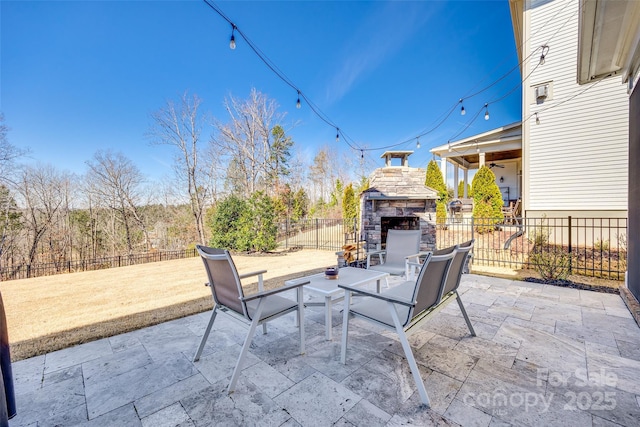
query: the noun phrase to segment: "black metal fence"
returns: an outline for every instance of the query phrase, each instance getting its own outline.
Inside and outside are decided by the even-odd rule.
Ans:
[[[66,273],[106,269],[162,261],[194,257],[198,255],[195,249],[190,249],[171,251],[158,251],[146,253],[122,255],[107,257],[102,257],[91,259],[67,261],[56,263],[23,264],[15,267],[0,268],[0,281],[23,279]]]
[[[450,221],[437,229],[436,241],[439,249],[474,238],[474,264],[502,267],[514,269],[527,268],[547,268],[560,267],[565,264],[569,274],[573,274],[619,280],[623,280],[627,265],[627,218],[576,218],[569,216],[562,218],[517,218],[509,223],[496,225],[491,232],[478,232],[487,223],[493,224],[497,221],[463,218]]]
[[[567,262],[569,273],[618,280],[623,280],[627,265],[627,218],[517,218],[511,222],[494,225],[497,221],[468,218],[452,219],[436,227],[436,244],[438,249],[475,239],[473,264],[516,269],[541,267],[540,262]],[[175,251],[163,251],[51,263],[43,263],[0,268],[0,281],[20,279],[65,273],[103,269],[198,256],[195,248]],[[280,249],[300,248],[339,251],[346,243],[357,243],[358,239],[357,221],[346,222],[341,219],[311,219],[296,222],[288,221],[278,224],[278,240]],[[478,232],[484,228],[492,231]]]
[[[568,262],[568,273],[573,274],[619,280],[623,280],[626,269],[627,245],[627,218],[575,218],[570,216],[561,218],[519,218],[497,224],[497,220],[488,219],[460,218],[450,219],[446,224],[437,226],[436,243],[438,250],[475,238],[474,253],[474,264],[515,269],[543,267],[542,262]],[[280,224],[278,240],[281,248],[301,247],[311,249],[340,250],[344,244],[356,242],[359,233],[356,222],[345,224],[341,219],[313,219],[295,223],[285,222]]]
[[[296,247],[310,249],[333,250],[339,251],[345,243],[355,242],[358,236],[356,220],[350,221],[345,221],[341,219],[310,219],[298,221],[287,221],[278,224],[278,241],[281,248],[287,249]]]

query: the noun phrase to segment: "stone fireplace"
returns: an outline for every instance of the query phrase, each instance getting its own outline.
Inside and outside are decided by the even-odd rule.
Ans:
[[[385,249],[387,231],[391,229],[422,230],[421,250],[435,250],[436,241],[435,212],[438,192],[424,185],[425,177],[425,170],[420,168],[409,168],[408,163],[408,158],[413,151],[389,151],[380,156],[385,159],[385,167],[376,169],[369,178],[370,188],[361,194],[361,205],[362,237],[366,243],[366,250]],[[392,165],[393,159],[400,159],[400,165]]]

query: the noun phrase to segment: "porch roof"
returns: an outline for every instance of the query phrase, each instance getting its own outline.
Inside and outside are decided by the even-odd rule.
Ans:
[[[452,141],[429,150],[434,154],[465,169],[472,169],[478,167],[481,152],[485,155],[485,162],[496,161],[519,158],[522,156],[522,122],[520,121],[507,125],[457,141]]]

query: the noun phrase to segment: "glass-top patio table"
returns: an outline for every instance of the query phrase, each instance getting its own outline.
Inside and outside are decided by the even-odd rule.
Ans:
[[[305,280],[311,282],[303,288],[313,295],[324,297],[325,317],[325,334],[327,341],[332,339],[331,323],[332,303],[344,299],[344,290],[338,287],[339,284],[343,285],[356,286],[366,285],[375,281],[377,293],[379,293],[382,278],[386,283],[389,273],[352,267],[344,267],[339,269],[338,279],[329,279],[322,273],[286,281],[285,285],[295,284]]]

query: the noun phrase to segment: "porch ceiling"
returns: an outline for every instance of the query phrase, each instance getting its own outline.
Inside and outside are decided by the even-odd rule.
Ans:
[[[522,157],[522,129],[521,122],[517,122],[484,133],[471,136],[462,140],[455,141],[442,145],[431,150],[432,153],[444,159],[463,168],[469,169],[476,168],[480,161],[480,155],[484,153],[485,163],[507,160],[518,159]]]

